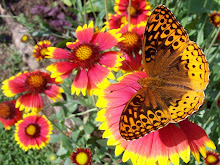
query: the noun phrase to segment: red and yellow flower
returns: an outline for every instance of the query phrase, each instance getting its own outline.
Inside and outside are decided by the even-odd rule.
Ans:
[[[131,25],[133,25],[146,24],[147,20],[151,13],[150,10],[152,9],[150,3],[145,0],[132,0],[131,2],[130,15],[131,21]],[[129,0],[115,0],[115,5],[114,9],[116,13],[117,14],[122,16],[126,16],[127,21],[128,19],[128,14]]]
[[[29,149],[40,149],[44,147],[49,142],[50,138],[50,134],[52,134],[52,129],[53,129],[51,124],[44,115],[41,116],[37,114],[33,113],[23,114],[23,120],[20,120],[17,124],[16,122],[15,138],[15,142],[16,140],[18,145],[19,143],[19,147],[26,151]]]
[[[25,43],[29,40],[29,35],[26,34],[22,36],[21,40],[24,44]]]
[[[10,130],[10,126],[16,125],[15,124],[15,123],[22,119],[22,112],[17,108],[15,108],[15,105],[16,101],[14,100],[10,101],[7,101],[0,103],[0,122],[4,125],[5,129],[6,129]]]
[[[62,88],[56,85],[56,84],[60,84],[54,80],[56,79],[51,78],[49,74],[39,71],[33,71],[35,72],[30,72],[18,73],[17,75],[3,81],[2,90],[3,88],[3,93],[8,97],[12,97],[17,94],[21,93],[25,93],[19,97],[16,102],[16,108],[20,108],[18,109],[23,110],[25,109],[25,113],[31,110],[34,112],[39,112],[43,107],[43,102],[42,98],[40,94],[44,93],[46,95],[54,101],[55,101],[61,98],[61,93],[64,92]]]
[[[47,54],[45,53],[49,51],[48,50],[47,48],[51,45],[51,42],[47,40],[43,40],[45,41],[40,41],[37,43],[38,44],[34,46],[33,55],[33,57],[37,60],[35,61],[39,61],[45,58],[46,58]]]
[[[206,150],[205,145],[211,148],[215,148],[214,144],[207,136],[203,129],[197,125],[186,120],[178,123],[179,127],[174,124],[170,124],[163,128],[153,132],[141,138],[131,141],[127,141],[122,138],[119,131],[119,122],[121,114],[125,105],[130,99],[141,87],[137,81],[142,78],[147,77],[145,72],[135,72],[137,73],[128,74],[123,77],[119,83],[113,84],[109,86],[101,92],[99,92],[99,98],[97,102],[97,106],[104,108],[98,112],[98,115],[96,120],[102,122],[100,129],[104,131],[103,138],[108,138],[107,145],[112,145],[116,146],[115,151],[115,155],[118,156],[124,151],[122,158],[122,162],[127,162],[130,158],[133,164],[148,164],[152,165],[157,164],[166,164],[170,161],[175,165],[179,165],[179,155],[185,163],[189,162],[190,158],[190,150],[199,163],[199,151],[204,158],[206,155]]]
[[[140,54],[141,52],[142,46],[143,34],[145,30],[145,26],[133,27],[128,28],[128,24],[124,25],[126,26],[121,27],[121,28],[119,31],[122,35],[123,40],[119,42],[117,46],[120,48],[122,56],[124,57],[124,61],[122,61],[122,66],[120,66],[120,69],[127,72],[136,71],[140,71],[142,68],[141,59],[142,61],[142,55]]]
[[[205,164],[210,165],[220,165],[220,158],[219,153],[218,153],[211,151],[207,151],[206,153]]]
[[[108,30],[114,29],[118,29],[123,25],[125,25],[128,21],[125,16],[122,16],[118,14],[108,14],[108,22],[106,22],[106,28],[110,29]]]
[[[72,152],[70,158],[72,161],[72,163],[75,163],[77,165],[90,165],[92,161],[92,157],[91,150],[86,148],[76,148],[76,152]]]
[[[216,12],[218,11],[215,11],[209,15],[209,18],[211,22],[214,26],[220,26],[220,11]]]
[[[67,47],[71,50],[69,51],[64,49],[52,47],[48,48],[49,52],[47,58],[62,59],[66,59],[66,61],[61,62],[57,62],[47,67],[47,71],[48,70],[52,72],[51,77],[56,78],[56,81],[60,81],[64,79],[70,75],[74,69],[77,73],[72,85],[71,90],[73,94],[75,93],[78,95],[82,90],[82,94],[85,95],[87,90],[90,96],[95,89],[101,88],[105,86],[108,82],[107,78],[114,79],[113,75],[107,67],[111,68],[121,64],[118,63],[119,59],[118,52],[114,51],[105,51],[117,45],[121,41],[120,34],[116,34],[116,30],[111,30],[107,32],[102,31],[94,32],[93,22],[90,22],[89,26],[85,25],[83,27],[79,26],[76,31],[76,35],[77,39],[76,42],[68,42]]]

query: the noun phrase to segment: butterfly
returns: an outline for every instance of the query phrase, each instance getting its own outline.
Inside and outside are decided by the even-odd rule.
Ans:
[[[169,9],[162,5],[156,7],[148,19],[143,40],[142,57],[144,68],[148,77],[137,80],[141,87],[130,99],[124,108],[120,117],[119,128],[121,137],[126,140],[132,140],[137,139],[163,127],[170,123],[176,123],[185,119],[192,114],[197,111],[200,106],[203,102],[204,96],[204,91],[209,81],[209,72],[208,63],[202,51],[196,43],[190,40],[187,33]]]

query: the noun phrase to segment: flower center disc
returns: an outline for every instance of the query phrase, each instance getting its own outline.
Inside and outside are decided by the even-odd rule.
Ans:
[[[136,9],[135,8],[131,6],[130,8],[130,12],[131,16],[135,16],[136,14]],[[129,10],[129,6],[127,9],[127,13]]]
[[[26,129],[26,131],[28,135],[33,136],[36,132],[36,127],[35,126],[31,124],[32,125],[29,125]]]
[[[76,162],[80,164],[80,165],[84,165],[88,160],[88,155],[86,153],[82,152],[81,152],[77,154],[76,157]]]
[[[207,162],[212,163],[216,163],[217,159],[214,155],[208,155],[207,159],[206,157]]]
[[[43,56],[47,55],[46,54],[46,52],[48,52],[47,48],[44,48],[40,50],[40,54]]]
[[[81,46],[77,49],[75,54],[78,59],[83,61],[89,59],[92,55],[93,52],[91,47],[87,45],[83,45]]]
[[[130,47],[131,47],[137,44],[138,40],[138,35],[132,32],[127,32],[123,34],[122,37],[126,39],[122,40],[123,43]]]
[[[30,75],[27,79],[26,81],[27,87],[29,90],[39,90],[36,92],[41,92],[42,89],[43,91],[46,87],[47,82],[46,80],[42,75],[38,74],[32,74],[34,75]]]
[[[3,103],[1,103],[0,106],[0,117],[4,119],[7,119],[10,115],[10,108],[7,104]]]
[[[215,15],[213,19],[214,21],[216,23],[220,22],[220,16],[216,15],[216,17]]]

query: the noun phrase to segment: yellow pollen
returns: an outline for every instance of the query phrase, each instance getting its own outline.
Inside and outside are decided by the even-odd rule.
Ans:
[[[84,165],[88,160],[88,155],[86,153],[82,152],[81,152],[77,154],[76,157],[76,162],[80,164],[80,165]]]
[[[32,76],[28,77],[27,83],[32,86],[36,88],[36,87],[40,87],[44,85],[46,80],[45,79],[42,75],[34,74],[36,75],[30,75]]]
[[[217,158],[213,155],[208,155],[206,159],[208,163],[215,163],[217,160]]]
[[[86,45],[82,45],[84,46],[81,46],[77,49],[75,54],[78,59],[81,60],[86,60],[90,58],[92,54],[92,52],[93,52],[91,47]]]
[[[135,8],[131,6],[130,11],[130,15],[132,16],[136,15],[136,9]],[[129,6],[127,9],[128,12],[129,8]]]
[[[135,46],[133,45],[137,44],[138,40],[138,38],[137,34],[136,34],[132,32],[129,32],[125,33],[121,36],[124,38],[126,38],[120,42],[122,42],[128,46]]]
[[[127,17],[123,16],[121,18],[121,23],[124,24],[126,23],[126,18]]]
[[[40,50],[40,54],[43,56],[47,55],[46,54],[47,51],[48,53],[48,49],[46,48],[44,48]]]
[[[1,103],[0,106],[0,117],[4,119],[8,118],[10,114],[10,108],[7,104],[3,103]]]
[[[216,15],[216,17],[215,15],[213,19],[214,21],[216,23],[220,22],[220,16]]]
[[[32,136],[33,135],[36,133],[36,127],[33,125],[29,125],[26,130],[26,132],[27,134]]]

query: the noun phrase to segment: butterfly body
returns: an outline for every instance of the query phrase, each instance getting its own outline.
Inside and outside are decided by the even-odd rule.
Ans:
[[[144,68],[148,77],[137,80],[141,87],[128,102],[124,108],[120,117],[119,130],[122,137],[126,140],[133,140],[144,136],[153,131],[160,129],[170,123],[175,123],[183,120],[198,110],[199,106],[202,104],[204,97],[204,91],[209,81],[209,70],[207,61],[202,51],[197,44],[189,40],[187,33],[182,26],[176,19],[170,10],[163,6],[158,6],[152,13],[148,20],[145,31],[143,42],[142,56]]]
[[[139,80],[138,81],[139,84],[144,88],[148,87],[149,88],[159,88],[166,85],[166,82],[161,79],[154,77],[149,77],[147,78],[143,78]]]

